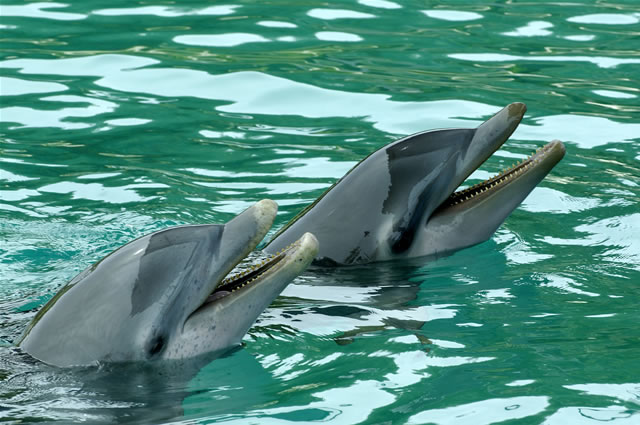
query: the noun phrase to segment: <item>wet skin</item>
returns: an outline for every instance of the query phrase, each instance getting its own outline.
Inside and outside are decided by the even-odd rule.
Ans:
[[[306,234],[282,252],[243,274],[225,279],[226,275],[257,246],[271,226],[278,207],[273,201],[262,200],[224,225],[205,225],[173,227],[140,238],[118,249],[81,273],[66,285],[39,311],[18,342],[19,347],[34,358],[54,366],[80,366],[111,362],[118,363],[127,362],[189,359],[222,352],[238,344],[253,322],[287,285],[307,267],[317,253],[317,242],[312,235]]]
[[[515,130],[527,109],[523,103],[514,103],[506,107],[475,129],[450,129],[421,132],[391,143],[368,156],[275,235],[265,248],[268,253],[276,252],[292,242],[305,232],[311,232],[318,238],[320,249],[316,263],[327,265],[365,264],[370,262],[446,254],[487,240],[508,216],[564,156],[565,150],[561,142],[553,141],[517,167],[504,171],[498,178],[488,180],[463,193],[454,193],[461,183],[499,148]]]
[[[263,265],[240,276],[224,279],[231,269],[255,248],[272,224],[277,208],[272,201],[261,201],[226,224],[175,227],[142,237],[120,248],[83,272],[65,286],[41,309],[18,342],[19,346],[34,358],[55,366],[89,365],[104,362],[126,362],[187,359],[224,351],[237,344],[258,316],[315,257],[320,264],[341,265],[446,254],[487,240],[508,216],[563,157],[565,150],[561,142],[554,140],[523,162],[493,178],[460,192],[454,190],[505,142],[520,122],[526,110],[525,104],[513,103],[475,129],[453,129],[422,132],[394,142],[372,153],[275,235],[265,248],[273,257]]]

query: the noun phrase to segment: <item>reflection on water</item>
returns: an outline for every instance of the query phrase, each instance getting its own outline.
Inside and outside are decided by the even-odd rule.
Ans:
[[[68,87],[64,85],[56,83],[42,82],[24,80],[16,78],[4,77],[0,77],[0,86],[2,86],[2,96],[11,96],[29,94],[46,93],[60,91],[64,91],[68,89]]]
[[[269,40],[257,34],[241,33],[227,33],[229,34],[206,35],[183,35],[174,37],[172,41],[181,44],[201,46],[232,47],[248,43],[264,42],[268,42]]]
[[[1,5],[2,16],[11,17],[15,16],[22,17],[59,20],[66,21],[79,20],[87,18],[87,15],[75,13],[71,13],[66,11],[55,11],[43,10],[46,9],[56,9],[70,7],[66,4],[49,2],[39,2],[26,5]]]
[[[476,62],[503,62],[532,61],[569,63],[570,62],[585,62],[594,64],[602,68],[614,68],[620,65],[629,64],[636,64],[640,63],[640,59],[632,58],[616,58],[600,56],[564,56],[560,55],[554,56],[520,56],[496,53],[472,53],[468,54],[453,54],[449,55],[451,58]]]
[[[397,3],[386,0],[358,0],[358,4],[359,3],[365,6],[368,6],[376,8],[387,9],[398,9],[403,7]]]
[[[640,260],[640,197],[637,30],[640,15],[633,0],[607,4],[533,2],[413,5],[387,0],[297,4],[282,2],[224,4],[141,2],[120,5],[91,1],[74,4],[46,2],[1,4],[3,47],[0,57],[0,393],[1,421],[224,423],[493,423],[511,420],[553,424],[638,423],[640,417],[637,286]],[[464,187],[493,175],[554,138],[567,144],[567,157],[509,218],[488,242],[439,260],[335,269],[314,267],[301,276],[259,319],[244,340],[244,347],[174,381],[135,369],[115,375],[104,368],[62,372],[31,362],[9,347],[36,312],[69,278],[112,250],[141,235],[175,224],[223,222],[263,197],[271,197],[281,205],[274,232],[373,150],[401,135],[432,128],[475,126],[507,103],[525,101],[530,109],[513,137],[465,183]]]
[[[640,14],[637,13],[633,14],[613,14],[607,13],[591,14],[571,17],[566,20],[570,22],[589,24],[618,25],[626,25],[637,24],[640,20]]]
[[[118,105],[112,102],[86,97],[62,95],[41,98],[42,101],[80,104],[85,103],[91,105],[87,107],[72,107],[53,110],[38,110],[28,107],[9,107],[0,109],[3,121],[20,124],[24,127],[57,127],[64,130],[70,130],[88,128],[95,125],[91,123],[71,122],[66,119],[71,118],[75,118],[90,117],[115,111]]]
[[[471,21],[484,18],[481,14],[473,12],[469,12],[452,10],[447,10],[440,9],[436,10],[424,10],[423,13],[427,16],[431,18],[443,20],[448,21]]]
[[[306,14],[309,16],[314,18],[326,20],[343,19],[353,19],[374,18],[375,15],[368,13],[359,12],[350,10],[340,9],[319,9],[312,9]]]
[[[320,40],[328,41],[345,42],[355,42],[362,41],[361,37],[355,34],[347,33],[343,32],[327,31],[323,31],[315,33],[316,38]]]
[[[113,16],[149,15],[164,17],[177,17],[195,15],[193,16],[222,15],[229,15],[234,13],[241,6],[237,5],[219,5],[195,9],[191,9],[163,6],[148,6],[132,8],[124,8],[102,9],[91,12],[96,15]]]
[[[550,36],[553,33],[549,29],[553,27],[552,23],[544,21],[531,21],[526,26],[517,28],[513,31],[503,33],[503,35],[518,37]]]
[[[456,423],[461,424],[477,425],[484,424],[491,424],[508,420],[524,418],[530,416],[543,412],[549,405],[549,401],[548,397],[540,396],[524,396],[504,399],[490,399],[449,408],[424,411],[411,417],[408,423],[413,424],[431,423],[438,424],[444,424],[451,423],[451,418],[456,418]]]

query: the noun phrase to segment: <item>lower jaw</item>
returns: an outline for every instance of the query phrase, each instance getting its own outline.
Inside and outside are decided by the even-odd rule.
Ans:
[[[484,181],[471,186],[465,189],[453,193],[438,207],[436,211],[459,205],[463,205],[467,202],[486,196],[490,196],[494,193],[500,191],[508,185],[513,184],[522,179],[526,179],[528,174],[543,174],[540,180],[561,160],[565,152],[564,146],[561,142],[554,140],[540,148],[530,156],[524,160],[504,170],[500,173]]]

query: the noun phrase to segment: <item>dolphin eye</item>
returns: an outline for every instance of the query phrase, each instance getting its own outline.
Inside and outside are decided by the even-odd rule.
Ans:
[[[152,339],[149,345],[150,349],[149,350],[150,355],[153,356],[161,352],[163,349],[165,345],[165,341],[163,337],[161,336],[157,336],[153,339]]]

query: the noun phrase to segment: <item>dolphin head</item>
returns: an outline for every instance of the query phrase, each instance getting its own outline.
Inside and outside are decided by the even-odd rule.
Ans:
[[[183,359],[220,351],[238,343],[257,317],[285,287],[292,280],[311,262],[317,251],[317,242],[313,236],[306,234],[286,249],[244,275],[224,277],[255,248],[269,230],[276,215],[277,206],[273,201],[262,200],[223,225],[201,225],[173,227],[140,238],[118,249],[81,273],[60,290],[37,314],[17,344],[31,356],[49,364],[62,367],[110,362],[151,361],[162,359]]]
[[[265,248],[269,253],[291,242],[304,231],[313,232],[320,242],[319,261],[331,264],[351,264],[443,253],[484,241],[489,237],[511,212],[562,157],[564,150],[560,142],[553,143],[551,148],[543,150],[545,161],[534,158],[528,164],[526,178],[524,173],[509,173],[510,190],[502,192],[502,198],[485,196],[484,209],[465,207],[455,190],[507,140],[520,122],[526,110],[523,103],[514,103],[506,107],[476,129],[450,129],[421,132],[396,141],[376,151],[360,162],[348,173],[275,235]],[[490,180],[482,189],[498,192]],[[441,240],[453,240],[446,249],[442,249]],[[463,211],[468,221],[464,225],[458,220]],[[441,220],[431,224],[437,210]],[[457,200],[456,208],[447,208]],[[464,230],[466,235],[457,235]]]
[[[511,213],[544,178],[563,157],[566,151],[562,142],[555,140],[540,148],[530,156],[495,176],[465,189],[454,192],[447,197],[430,216],[427,222],[421,229],[417,243],[412,246],[409,255],[414,256],[430,255],[437,256],[453,252],[487,240]]]
[[[383,201],[384,212],[389,218],[389,234],[386,242],[391,255],[401,255],[415,247],[414,241],[433,212],[454,190],[501,146],[513,132],[523,117],[526,107],[521,103],[514,103],[503,109],[476,129],[450,129],[421,132],[397,141],[375,153],[380,157],[381,162],[386,162],[389,182],[387,198]]]

